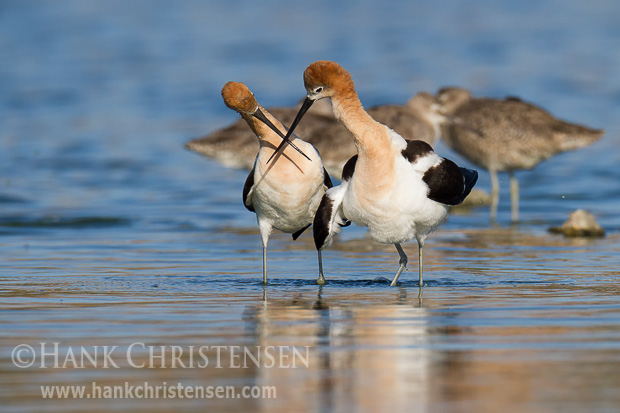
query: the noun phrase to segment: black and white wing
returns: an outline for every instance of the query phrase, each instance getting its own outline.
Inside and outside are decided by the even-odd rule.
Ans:
[[[351,224],[344,215],[342,209],[342,204],[349,182],[344,180],[341,185],[328,189],[323,197],[315,215],[313,223],[313,236],[317,250],[321,250],[330,245],[334,235],[341,232],[341,228]]]
[[[342,204],[347,188],[355,170],[358,155],[354,155],[346,163],[343,168],[342,176],[343,182],[338,186],[328,189],[323,197],[315,215],[313,223],[313,233],[316,249],[321,250],[330,245],[335,234],[341,232],[341,228],[351,224],[344,215],[342,208]]]
[[[423,175],[423,180],[427,185],[429,189],[428,198],[440,203],[448,205],[459,205],[469,194],[477,181],[478,177],[477,171],[460,167],[450,160],[445,158],[439,158],[439,161],[425,171]],[[410,163],[415,163],[428,156],[436,156],[431,146],[425,142],[417,140],[408,140],[406,149],[402,150],[402,154]]]
[[[254,183],[254,178],[255,170],[253,167],[245,181],[243,192],[243,202],[245,207],[252,212],[256,212],[252,204],[252,195]]]
[[[423,177],[424,182],[428,185],[429,189],[428,197],[434,201],[453,206],[461,204],[471,191],[477,181],[478,177],[477,171],[465,168],[459,167],[452,161],[442,157],[440,163],[428,169],[425,173]]]

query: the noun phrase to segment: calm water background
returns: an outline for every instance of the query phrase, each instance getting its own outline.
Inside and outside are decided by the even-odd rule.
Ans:
[[[293,411],[580,411],[603,412],[620,411],[620,150],[620,3],[616,1],[524,1],[432,2],[318,1],[296,5],[285,1],[7,1],[0,4],[0,411],[169,411]],[[265,107],[292,105],[304,95],[301,74],[310,61],[336,59],[353,74],[363,104],[401,103],[418,91],[459,84],[485,96],[516,95],[537,103],[563,118],[606,129],[606,137],[592,147],[555,157],[531,171],[519,173],[522,190],[521,224],[510,227],[508,193],[504,177],[498,227],[490,227],[486,207],[455,215],[428,239],[425,255],[427,285],[422,303],[417,299],[416,245],[406,245],[412,264],[399,289],[371,281],[377,277],[391,278],[398,265],[394,248],[370,242],[362,228],[349,228],[324,258],[328,286],[315,287],[316,257],[309,233],[293,244],[288,235],[274,233],[269,244],[270,286],[261,287],[260,243],[254,217],[240,204],[240,193],[247,171],[231,170],[183,149],[183,144],[237,119],[222,103],[219,90],[227,80],[244,81]],[[137,341],[149,346],[309,346],[309,368],[186,369],[16,368],[10,357],[15,345],[59,342],[61,349],[109,345],[124,348]],[[39,386],[95,382],[107,385],[130,383],[208,385],[277,385],[277,399],[42,400]],[[604,239],[568,239],[547,233],[547,227],[560,224],[578,207],[591,210],[608,233]],[[466,162],[440,144],[436,151],[466,166]],[[481,173],[479,188],[489,189],[489,174]]]

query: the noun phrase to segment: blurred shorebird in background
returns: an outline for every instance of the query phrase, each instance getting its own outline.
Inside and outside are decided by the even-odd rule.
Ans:
[[[312,107],[306,115],[307,120],[298,127],[296,134],[314,146],[321,153],[325,167],[332,176],[339,178],[345,162],[357,152],[349,131],[334,118],[329,100],[323,100]],[[420,92],[403,105],[383,105],[370,108],[367,112],[378,121],[385,124],[406,138],[423,140],[433,146],[441,133],[439,127],[442,117],[439,113],[439,106],[432,94]],[[254,161],[258,146],[256,138],[241,119],[229,126],[215,131],[204,137],[191,140],[186,144],[186,148],[208,157],[213,158],[227,166],[239,168],[250,169],[254,166]],[[287,108],[273,108],[268,111],[285,125],[291,125],[300,106]]]
[[[447,146],[463,156],[474,164],[489,171],[491,178],[491,221],[495,223],[499,198],[499,186],[497,173],[507,171],[510,177],[511,215],[513,223],[518,221],[519,187],[513,172],[523,169],[531,169],[544,160],[559,153],[584,147],[598,140],[604,134],[603,130],[591,128],[557,119],[541,108],[517,98],[496,99],[486,98],[474,98],[467,89],[453,87],[441,89],[436,95],[445,116],[441,129],[441,135]]]
[[[293,240],[297,239],[312,223],[316,211],[326,189],[331,188],[332,183],[317,151],[312,145],[292,135],[293,148],[286,148],[278,153],[273,162],[267,164],[287,131],[279,121],[259,105],[251,91],[241,82],[229,82],[222,88],[222,96],[226,105],[240,114],[259,140],[259,147],[253,167],[246,180],[243,190],[243,201],[246,208],[256,214],[263,247],[263,283],[267,284],[267,260],[266,253],[269,236],[274,228],[286,233],[292,233]],[[318,250],[319,271],[320,277],[317,282],[324,283],[321,252]]]

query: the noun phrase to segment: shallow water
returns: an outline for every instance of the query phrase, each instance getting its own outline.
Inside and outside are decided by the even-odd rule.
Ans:
[[[549,1],[449,3],[396,2],[388,8],[377,2],[317,2],[300,6],[272,0],[260,3],[139,1],[11,2],[0,3],[0,243],[0,406],[2,411],[170,411],[306,410],[311,411],[620,411],[620,229],[620,121],[620,51],[620,5],[614,2]],[[239,202],[246,171],[231,170],[183,149],[183,143],[237,119],[222,103],[219,90],[227,80],[245,81],[265,107],[291,105],[303,96],[301,73],[311,60],[335,59],[351,71],[364,104],[401,103],[417,91],[459,84],[487,96],[517,95],[544,106],[560,117],[607,130],[605,138],[589,148],[557,156],[518,176],[521,186],[521,224],[510,226],[507,180],[503,175],[498,227],[489,225],[487,207],[455,214],[428,239],[425,249],[425,285],[422,299],[418,298],[415,244],[405,245],[411,263],[398,288],[388,287],[399,261],[394,248],[369,241],[363,228],[347,228],[323,257],[328,285],[316,287],[316,253],[309,233],[292,243],[288,234],[273,234],[269,246],[269,286],[261,286],[261,250],[254,217]],[[308,364],[285,369],[289,354],[276,366],[171,368],[171,353],[162,368],[136,368],[117,356],[118,368],[88,367],[42,368],[39,362],[22,369],[14,363],[15,350],[21,343],[40,350],[41,343],[58,343],[60,354],[96,346],[118,346],[120,355],[135,342],[134,363],[150,362],[149,348],[184,349],[183,361],[189,366],[190,347],[221,346],[253,349],[280,346],[308,349]],[[147,381],[152,385],[276,386],[277,398],[42,399],[40,385],[136,385]],[[569,239],[546,232],[578,208],[591,210],[608,233],[604,239]],[[440,144],[436,151],[467,166],[466,162]],[[481,171],[478,188],[489,189],[489,175]]]

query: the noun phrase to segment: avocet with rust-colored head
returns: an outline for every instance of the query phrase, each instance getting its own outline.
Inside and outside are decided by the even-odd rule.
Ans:
[[[371,237],[380,243],[394,244],[400,256],[399,268],[391,283],[393,287],[406,266],[408,259],[400,244],[415,237],[419,247],[419,285],[423,286],[422,251],[426,237],[446,218],[449,206],[461,203],[470,192],[477,180],[478,175],[476,171],[458,167],[454,162],[438,156],[429,144],[418,140],[406,140],[386,126],[374,120],[364,109],[358,97],[350,74],[337,63],[329,61],[318,61],[308,66],[304,73],[304,80],[307,96],[287,135],[292,133],[297,124],[314,101],[324,98],[331,99],[334,115],[351,133],[358,152],[344,165],[342,184],[327,191],[317,211],[314,221],[314,234],[316,246],[320,250],[329,245],[333,234],[340,231],[340,226],[349,220],[367,228]]]
[[[263,247],[263,282],[267,284],[267,262],[266,253],[268,240],[273,228],[292,234],[294,241],[312,224],[315,213],[326,189],[333,187],[331,180],[324,167],[318,152],[312,145],[294,136],[290,143],[293,150],[287,146],[283,151],[279,152],[274,162],[266,163],[275,154],[275,150],[282,141],[286,130],[282,124],[258,104],[253,94],[243,83],[229,82],[222,88],[222,96],[226,105],[239,113],[248,124],[258,138],[260,143],[254,166],[248,176],[243,189],[243,201],[246,208],[256,214]],[[318,252],[320,278],[317,283],[323,283],[321,251]]]

